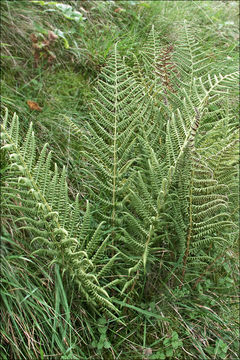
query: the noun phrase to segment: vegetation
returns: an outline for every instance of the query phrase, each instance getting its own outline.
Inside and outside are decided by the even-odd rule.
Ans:
[[[1,344],[0,352],[3,359],[238,359],[238,201],[238,141],[237,105],[238,63],[236,2],[98,1],[5,1],[1,2],[2,12],[2,146],[1,159],[2,217]]]

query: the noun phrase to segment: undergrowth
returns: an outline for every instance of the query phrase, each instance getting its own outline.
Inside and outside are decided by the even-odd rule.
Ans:
[[[236,2],[209,2],[67,1],[2,1],[2,102],[3,106],[1,168],[2,208],[1,279],[1,359],[183,359],[238,359],[238,275],[238,148],[237,99],[238,66]]]

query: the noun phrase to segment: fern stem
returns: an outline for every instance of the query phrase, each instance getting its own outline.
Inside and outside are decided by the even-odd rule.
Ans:
[[[182,277],[182,281],[179,287],[181,288],[184,282],[184,280],[186,269],[187,261],[189,253],[190,245],[192,230],[192,199],[193,181],[193,169],[192,172],[191,176],[192,178],[190,188],[190,193],[189,216],[189,226],[187,240],[186,248],[183,260],[183,266]]]
[[[115,95],[114,112],[114,129],[113,150],[113,182],[112,203],[113,208],[112,212],[112,225],[114,226],[115,221],[116,193],[116,187],[117,167],[117,117],[118,97],[118,93],[117,72],[117,43],[115,46],[115,82],[114,91]]]

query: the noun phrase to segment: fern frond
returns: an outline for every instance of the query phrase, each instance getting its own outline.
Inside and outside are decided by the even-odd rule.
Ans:
[[[96,215],[97,217],[107,221],[113,228],[121,219],[121,212],[123,208],[122,202],[129,192],[129,188],[132,180],[133,166],[138,160],[135,153],[136,143],[136,133],[139,120],[146,110],[146,106],[144,100],[144,96],[141,86],[135,81],[130,72],[121,59],[115,46],[112,56],[109,58],[108,65],[103,69],[95,89],[95,99],[91,106],[91,118],[87,125],[87,130],[88,134],[85,138],[84,150],[82,155],[86,162],[85,166],[82,169],[83,178],[86,184],[86,190],[92,200],[101,203],[101,211],[97,210]]]
[[[108,294],[103,288],[105,280],[98,273],[106,274],[115,260],[110,258],[103,267],[98,265],[102,263],[97,256],[91,256],[99,251],[99,243],[105,244],[101,229],[101,223],[95,233],[90,227],[89,205],[83,219],[79,220],[79,205],[78,196],[73,204],[69,199],[66,178],[66,169],[60,172],[55,164],[55,171],[51,171],[51,153],[47,153],[47,146],[44,146],[37,160],[35,139],[31,124],[27,133],[25,141],[21,144],[18,139],[18,118],[14,116],[12,122],[8,121],[6,116],[2,126],[3,148],[8,151],[10,162],[15,166],[10,166],[9,173],[3,190],[6,195],[4,205],[11,212],[12,218],[17,220],[20,225],[19,230],[23,229],[33,236],[31,243],[41,244],[41,248],[34,251],[35,254],[46,254],[52,259],[51,263],[57,263],[61,265],[63,271],[68,273],[76,282],[84,295],[88,297],[88,301],[94,306],[99,305],[117,312],[116,307],[112,304]],[[13,181],[8,181],[8,177],[14,179]]]
[[[209,68],[204,55],[186,22],[183,26],[185,34],[182,49],[178,44],[174,50],[174,60],[184,81],[177,81],[173,70],[175,65],[168,53],[171,49],[162,50],[157,46],[153,28],[150,33],[148,54],[145,58],[145,68],[141,72],[139,61],[135,60],[136,68],[135,73],[144,89],[152,83],[155,89],[159,86],[166,85],[167,78],[170,82],[170,76],[174,76],[176,81],[168,85],[167,99],[168,103],[168,111],[162,113],[161,121],[163,125],[160,133],[161,139],[161,144],[154,143],[153,139],[146,134],[151,125],[151,117],[149,122],[140,122],[138,140],[142,155],[139,165],[142,175],[135,176],[134,188],[129,199],[131,206],[131,214],[126,212],[126,227],[132,246],[136,241],[143,245],[147,235],[147,229],[151,224],[153,233],[152,239],[153,244],[159,236],[164,237],[161,227],[165,220],[165,207],[171,206],[174,212],[172,216],[167,216],[167,223],[171,231],[177,232],[179,256],[183,259],[184,254],[188,256],[191,237],[196,237],[196,243],[195,248],[205,248],[207,243],[211,243],[212,235],[219,231],[234,226],[229,219],[229,209],[228,200],[226,195],[227,189],[217,176],[217,179],[206,157],[199,154],[196,150],[196,143],[201,140],[201,134],[209,117],[213,116],[213,110],[223,99],[236,84],[238,73],[236,73],[215,76],[212,72],[208,73]],[[165,84],[160,85],[155,76],[145,76],[150,69],[157,68],[158,62],[164,69],[164,64],[169,65],[165,67]],[[182,64],[181,54],[187,53],[186,63]],[[149,104],[153,104],[152,94],[148,98]],[[192,227],[186,219],[194,224],[195,229],[192,233]],[[159,124],[154,118],[157,131],[159,131]],[[173,197],[175,191],[179,191],[178,197]],[[191,206],[186,202],[186,198],[191,200]],[[147,84],[144,77],[152,80]],[[161,72],[154,71],[161,78]],[[174,221],[175,217],[179,220],[178,224]],[[202,262],[204,257],[209,257],[202,254]],[[179,54],[179,63],[176,61]],[[151,113],[156,115],[157,111]]]
[[[176,83],[178,87],[187,89],[190,93],[192,88],[194,79],[202,76],[206,77],[210,73],[211,69],[211,65],[207,55],[200,45],[196,35],[196,29],[193,29],[191,25],[186,20],[180,24],[176,30],[177,35],[177,39],[175,47],[174,58],[175,63],[178,69],[178,77],[175,77]]]

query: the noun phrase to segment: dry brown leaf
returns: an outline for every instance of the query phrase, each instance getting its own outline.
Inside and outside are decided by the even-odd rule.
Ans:
[[[57,36],[54,32],[51,31],[48,31],[48,39],[51,41],[53,41],[57,39],[58,38],[58,34]]]
[[[123,9],[119,7],[120,8],[117,8],[113,11],[117,13],[118,13],[122,11],[123,11]]]
[[[31,110],[42,111],[42,108],[38,105],[39,104],[35,102],[30,100],[27,100],[27,103],[29,107]]]
[[[30,36],[31,40],[33,43],[37,43],[38,40],[35,34],[33,32]]]

